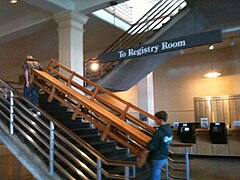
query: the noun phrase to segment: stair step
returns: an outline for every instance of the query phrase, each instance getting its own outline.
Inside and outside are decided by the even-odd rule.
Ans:
[[[47,103],[44,103],[42,107],[42,108],[56,119],[63,125],[90,145],[105,156],[105,157],[109,159],[116,160],[136,161],[136,157],[134,156],[129,156],[128,151],[127,149],[122,147],[120,148],[118,147],[116,142],[114,141],[101,141],[101,136],[99,133],[98,129],[94,129],[90,128],[91,126],[89,122],[83,122],[81,117],[79,117],[75,120],[71,120],[71,119],[73,112],[67,112],[67,109],[61,108],[57,105],[57,103],[54,105],[47,105]],[[84,152],[96,162],[96,158],[85,149],[79,145],[73,140],[72,140],[66,136],[63,136],[68,139],[80,149]],[[118,172],[118,174],[124,174],[124,167],[118,168],[115,167],[117,166],[107,166],[105,165],[106,170],[110,170],[113,172]],[[69,150],[75,157],[80,158],[82,162],[85,164],[95,171],[97,170],[93,167],[82,158],[81,158],[79,154],[73,150]],[[70,149],[66,143],[65,145],[63,141],[62,144],[66,149]],[[67,156],[65,157],[68,159],[75,164],[77,164]],[[57,142],[58,141],[58,137],[55,137]],[[75,172],[70,172],[75,175]],[[105,177],[103,177],[103,179],[108,179]],[[57,146],[55,148],[59,150]],[[138,172],[141,172],[139,168]],[[71,171],[69,168],[69,172]],[[76,178],[80,178],[78,177],[76,176]],[[58,132],[61,133],[61,131]]]
[[[87,123],[82,123],[81,120],[70,120],[72,121],[67,121],[61,122],[61,124],[70,129],[77,128],[90,128],[90,123],[86,122]]]
[[[75,128],[70,130],[77,135],[79,135],[81,138],[81,135],[89,135],[89,134],[93,135],[97,135],[98,133],[98,129],[84,128]]]

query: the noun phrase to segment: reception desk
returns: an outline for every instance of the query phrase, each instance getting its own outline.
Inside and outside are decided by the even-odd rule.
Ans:
[[[239,156],[240,158],[240,129],[228,129],[227,132],[227,144],[213,144],[210,137],[210,130],[208,129],[196,129],[195,131],[196,137],[196,141],[193,145],[189,150],[189,154],[198,155],[220,156]],[[182,143],[181,140],[177,134],[177,130],[175,129],[173,130],[174,136],[173,143]],[[184,148],[179,148],[171,147],[171,149],[174,153],[178,153],[183,154],[184,152]]]

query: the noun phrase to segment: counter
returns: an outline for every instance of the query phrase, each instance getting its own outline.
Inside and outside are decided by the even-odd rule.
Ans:
[[[220,156],[239,156],[240,158],[240,129],[228,129],[227,132],[227,144],[213,144],[210,137],[210,133],[209,129],[197,129],[195,130],[196,136],[196,142],[189,150],[189,154],[198,155]],[[173,129],[174,138],[172,142],[178,144],[182,142],[181,141],[177,134],[177,129]],[[184,148],[175,147],[171,147],[171,149],[169,149],[175,153],[185,154],[184,153]]]

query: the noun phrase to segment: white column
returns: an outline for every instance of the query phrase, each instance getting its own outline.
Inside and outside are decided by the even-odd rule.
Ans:
[[[153,115],[154,115],[154,99],[153,82],[153,73],[151,73],[149,74],[137,84],[138,90],[138,103],[140,108]],[[147,119],[147,123],[151,126],[155,125],[153,120],[149,119]]]
[[[65,11],[65,12],[58,14],[57,13],[54,17],[55,20],[58,24],[59,48],[59,62],[64,65],[68,67],[72,70],[81,75],[83,75],[84,70],[83,59],[83,36],[84,30],[83,25],[87,23],[88,17],[84,15],[77,12],[71,11]]]

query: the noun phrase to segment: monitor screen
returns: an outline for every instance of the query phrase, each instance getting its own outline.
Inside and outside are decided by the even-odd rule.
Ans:
[[[212,123],[211,126],[212,132],[218,133],[222,133],[224,130],[224,128],[225,124],[223,123]]]
[[[213,132],[222,132],[222,127],[220,126],[213,126]]]
[[[181,132],[187,132],[191,129],[188,127],[183,126],[182,128],[181,126]]]

